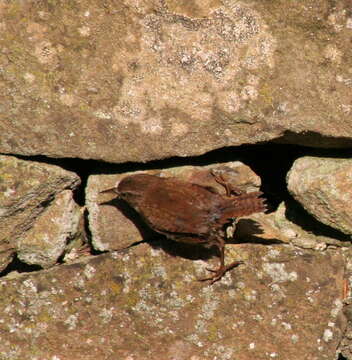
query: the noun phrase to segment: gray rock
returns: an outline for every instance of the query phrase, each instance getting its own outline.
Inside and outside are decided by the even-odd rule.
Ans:
[[[31,161],[26,161],[10,156],[0,156],[0,244],[1,254],[5,252],[7,260],[11,261],[11,255],[18,250],[22,253],[22,257],[27,260],[31,257],[29,244],[36,244],[37,250],[33,249],[34,253],[39,250],[37,240],[41,237],[40,248],[44,242],[48,240],[47,247],[53,246],[49,242],[65,233],[70,232],[74,227],[74,206],[70,199],[71,195],[70,191],[63,191],[67,189],[74,189],[80,182],[79,177],[74,173],[64,170],[57,166]],[[57,209],[58,204],[69,207],[71,209]],[[49,211],[45,214],[48,206],[53,200],[56,205],[49,207]],[[3,269],[6,265],[6,261],[2,265]],[[45,232],[49,237],[44,236]],[[38,220],[38,224],[34,223]]]
[[[343,313],[348,321],[345,333],[343,338],[340,343],[338,351],[343,355],[346,360],[352,360],[352,299],[351,294],[352,272],[352,249],[345,250],[343,253],[345,260],[345,287],[344,292],[346,293],[347,297],[344,302]]]
[[[287,177],[288,189],[295,199],[302,204],[304,208],[318,220],[323,223],[348,235],[352,235],[352,194],[351,190],[352,184],[352,160],[348,159],[321,158],[313,157],[304,157],[295,161]]]
[[[351,123],[352,109],[350,98],[352,49],[350,45],[351,23],[347,1],[331,8],[325,0],[316,0],[313,6],[303,7],[301,3],[273,2],[269,1],[235,2],[228,0],[203,1],[191,6],[186,2],[128,0],[106,4],[99,0],[63,7],[30,0],[22,2],[8,2],[1,7],[2,50],[0,57],[1,87],[0,153],[101,159],[112,162],[142,161],[173,156],[190,156],[225,146],[254,143],[271,140],[323,147],[332,146],[338,147],[351,146]]]
[[[245,260],[245,264],[231,271],[220,281],[212,286],[196,281],[196,277],[204,277],[209,260],[189,260],[143,244],[124,252],[97,256],[87,262],[61,266],[11,279],[3,278],[0,283],[1,292],[0,303],[0,357],[6,359],[69,359],[84,360],[109,359],[160,360],[160,353],[165,360],[201,359],[205,360],[222,359],[253,359],[264,360],[274,358],[289,360],[305,359],[332,360],[345,328],[345,320],[341,313],[344,272],[344,262],[340,251],[318,252],[294,249],[288,246],[266,246],[249,244],[235,245],[227,252],[234,258]]]
[[[17,255],[20,260],[28,264],[40,265],[44,268],[52,266],[56,263],[58,259],[63,253],[69,241],[75,237],[77,232],[81,213],[79,207],[72,198],[72,191],[68,190],[64,190],[56,196],[52,202],[36,220],[31,228],[21,236],[17,243]]]

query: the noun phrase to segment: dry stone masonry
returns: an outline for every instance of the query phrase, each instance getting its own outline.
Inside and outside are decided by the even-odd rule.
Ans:
[[[302,360],[352,360],[352,252],[351,247],[352,129],[352,10],[350,1],[307,0],[303,2],[272,1],[202,0],[41,1],[0,1],[0,359],[21,360],[121,359],[126,360],[162,359],[169,360]],[[222,170],[229,180],[244,191],[264,191],[270,211],[244,218],[227,230],[226,260],[244,262],[212,286],[196,281],[207,274],[206,267],[216,261],[214,250],[175,243],[153,233],[125,203],[99,191],[115,186],[126,174],[141,172],[179,178],[224,191],[209,174],[210,169]]]

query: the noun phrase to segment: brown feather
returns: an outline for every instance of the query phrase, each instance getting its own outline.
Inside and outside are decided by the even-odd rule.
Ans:
[[[175,241],[197,244],[204,244],[218,247],[220,254],[220,266],[209,279],[212,283],[219,280],[226,271],[238,265],[241,262],[235,262],[227,266],[224,265],[224,241],[223,228],[230,220],[266,210],[265,199],[261,198],[262,192],[242,193],[234,191],[235,187],[229,184],[222,178],[212,173],[216,181],[225,187],[228,196],[223,196],[212,188],[179,180],[175,178],[164,178],[147,174],[137,174],[125,177],[120,182],[117,188],[105,190],[110,192],[113,190],[141,215],[142,219],[154,230]]]

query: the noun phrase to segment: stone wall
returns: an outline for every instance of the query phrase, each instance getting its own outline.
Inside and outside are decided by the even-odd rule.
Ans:
[[[0,359],[66,360],[77,359],[171,360],[324,359],[352,359],[351,307],[352,161],[352,9],[350,1],[260,1],[209,0],[29,1],[0,1]],[[129,175],[142,172],[192,183],[227,198],[224,187],[212,178],[212,171],[220,171],[228,183],[244,192],[263,191],[269,210],[241,218],[227,228],[226,260],[243,262],[212,285],[197,280],[206,276],[208,266],[219,261],[215,249],[173,241],[151,229],[135,210],[114,195],[100,193]],[[166,212],[159,222],[169,219]]]

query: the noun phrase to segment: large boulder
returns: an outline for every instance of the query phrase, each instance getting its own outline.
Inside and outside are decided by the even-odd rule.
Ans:
[[[52,269],[9,279],[4,277],[0,283],[1,290],[0,305],[1,320],[0,325],[1,357],[5,359],[60,359],[93,360],[97,359],[172,360],[200,359],[205,360],[222,359],[226,360],[273,359],[297,360],[301,359],[330,360],[335,359],[336,350],[346,325],[344,317],[341,313],[344,278],[344,259],[339,251],[319,252],[295,249],[289,246],[233,245],[228,255],[246,262],[230,272],[213,286],[195,280],[207,274],[205,268],[211,260],[192,260],[181,257],[179,252],[174,247],[174,254],[143,244],[123,252],[98,256],[81,263],[56,267]]]
[[[335,6],[324,0],[305,3],[261,1],[244,2],[222,1],[182,2],[155,0],[128,0],[105,3],[99,0],[87,2],[71,1],[67,5],[30,0],[1,3],[0,94],[1,100],[0,153],[100,159],[112,162],[141,161],[172,156],[189,156],[226,146],[261,142],[273,139],[312,146],[352,146],[352,109],[350,97],[352,49],[350,43],[352,28],[348,1],[341,1]]]

